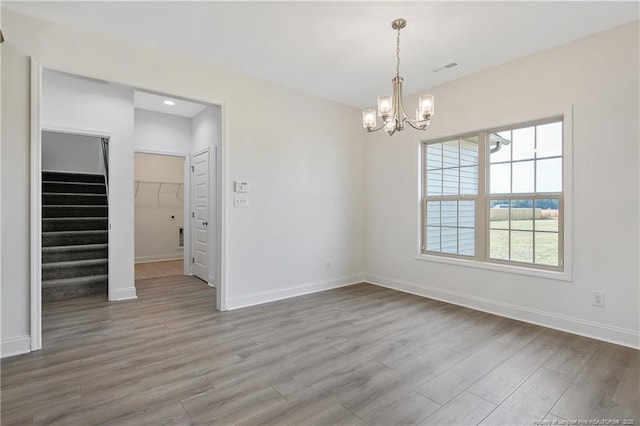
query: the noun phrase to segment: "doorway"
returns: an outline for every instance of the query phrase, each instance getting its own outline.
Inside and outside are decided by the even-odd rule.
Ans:
[[[42,303],[52,302],[89,295],[108,295],[108,138],[92,135],[86,135],[57,131],[42,131],[42,170],[42,239]]]
[[[134,233],[135,279],[140,280],[174,276],[184,274],[184,227],[185,223],[184,176],[185,162],[186,158],[182,156],[164,155],[135,152],[134,157]]]
[[[219,101],[195,100],[203,110],[211,112],[212,120],[199,120],[198,113],[188,112],[193,119],[193,140],[188,150],[176,149],[165,131],[153,138],[151,147],[141,142],[133,128],[136,93],[139,89],[120,83],[113,83],[42,68],[32,60],[31,101],[32,112],[31,129],[31,257],[31,350],[39,350],[42,346],[42,170],[41,158],[42,146],[42,130],[69,131],[73,133],[98,135],[110,139],[108,156],[111,169],[111,178],[108,189],[108,298],[112,301],[136,298],[134,264],[135,266],[133,217],[134,211],[133,152],[157,152],[185,156],[185,171],[190,170],[192,154],[208,147],[220,154],[210,164],[209,180],[216,176],[215,182],[209,182],[210,191],[216,198],[210,201],[208,225],[215,234],[215,239],[209,239],[209,246],[216,249],[209,251],[208,264],[216,267],[209,269],[207,282],[211,285],[215,282],[215,308],[225,311],[225,258],[224,171],[224,108]],[[190,239],[190,212],[186,212],[183,232],[184,256],[191,259]],[[155,97],[190,102],[182,97],[149,91],[143,91]],[[190,200],[190,179],[183,182],[183,200]],[[191,274],[191,265],[185,261],[184,274]],[[83,99],[83,105],[76,104],[79,98]]]

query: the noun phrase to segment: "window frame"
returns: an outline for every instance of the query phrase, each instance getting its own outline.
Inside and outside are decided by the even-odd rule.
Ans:
[[[442,138],[420,142],[420,149],[421,165],[420,172],[421,176],[420,203],[421,216],[420,221],[421,225],[420,252],[425,255],[425,245],[427,234],[427,227],[425,222],[427,210],[426,197],[424,192],[427,187],[427,175],[422,168],[424,164],[425,154],[425,148],[427,145],[447,142],[456,139],[460,140],[471,137],[479,137],[478,132],[458,135],[446,138]],[[474,195],[469,194],[447,195],[442,194],[438,197],[440,201],[460,201],[473,200],[475,204],[474,216],[476,220],[475,229],[475,256],[461,255],[459,254],[435,252],[429,251],[428,254],[432,255],[448,257],[455,257],[463,259],[478,259],[478,252],[477,248],[478,234],[477,223],[479,211],[479,205],[482,204],[482,198],[479,194],[480,190],[480,179],[478,179],[478,192]],[[481,153],[478,151],[478,176],[482,173],[481,168]],[[479,138],[478,143],[478,150],[481,144]]]
[[[570,202],[572,191],[571,181],[572,171],[572,107],[562,113],[549,114],[538,119],[493,126],[474,132],[459,132],[450,136],[418,141],[419,161],[419,195],[418,222],[419,230],[416,260],[429,261],[540,277],[568,281],[572,281],[571,249],[570,244],[572,237],[571,227],[572,207]],[[475,251],[473,256],[436,252],[426,250],[426,219],[427,201],[434,201],[434,196],[427,196],[426,149],[427,145],[478,136],[478,193],[474,195],[464,195],[444,196],[456,201],[465,200],[475,200]],[[562,121],[562,189],[560,193],[555,192],[491,194],[489,184],[490,151],[488,147],[488,136],[493,133],[551,123]],[[559,206],[558,229],[558,266],[489,258],[489,243],[490,222],[488,215],[491,200],[500,199],[510,200],[515,199],[548,199],[557,197]],[[508,162],[513,163],[513,158]]]

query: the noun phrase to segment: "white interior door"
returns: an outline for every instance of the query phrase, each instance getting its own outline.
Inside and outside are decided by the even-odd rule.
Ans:
[[[209,268],[209,188],[209,149],[192,156],[192,218],[191,222],[192,234],[192,271],[194,275],[208,282]]]

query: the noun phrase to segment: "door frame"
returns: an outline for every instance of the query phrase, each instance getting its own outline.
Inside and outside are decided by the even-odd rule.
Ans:
[[[42,77],[43,69],[48,69],[78,76],[100,80],[105,80],[104,76],[80,74],[72,70],[48,66],[37,61],[34,57],[30,57],[30,159],[30,244],[30,351],[40,350],[42,346],[42,331],[41,270],[42,266],[41,249],[41,209],[42,205],[41,176],[42,169],[41,160],[41,131]],[[227,184],[229,180],[227,173],[228,109],[227,102],[217,99],[194,97],[173,92],[172,96],[219,107],[221,116],[220,144],[217,149],[218,154],[216,168],[216,225],[217,229],[216,248],[216,268],[215,272],[216,292],[216,310],[227,311],[228,270],[227,265]],[[156,94],[169,95],[171,91],[161,92],[124,81],[116,81],[106,78],[110,82]],[[89,133],[95,135],[101,132],[90,131]],[[104,137],[112,137],[108,134]]]
[[[31,127],[30,132],[31,142],[30,153],[31,171],[30,199],[31,203],[30,220],[30,284],[31,298],[30,329],[31,351],[38,350],[42,348],[42,170],[42,131],[50,132],[111,139],[114,134],[103,130],[74,128],[73,127],[57,126],[42,123],[41,118],[40,104],[42,87],[41,74],[42,69],[36,66],[32,58],[31,63]],[[111,282],[108,281],[109,300],[113,294]]]

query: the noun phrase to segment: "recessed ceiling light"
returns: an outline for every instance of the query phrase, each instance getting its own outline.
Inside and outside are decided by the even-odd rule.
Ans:
[[[171,106],[175,105],[175,102],[170,100],[164,100],[164,104]]]

